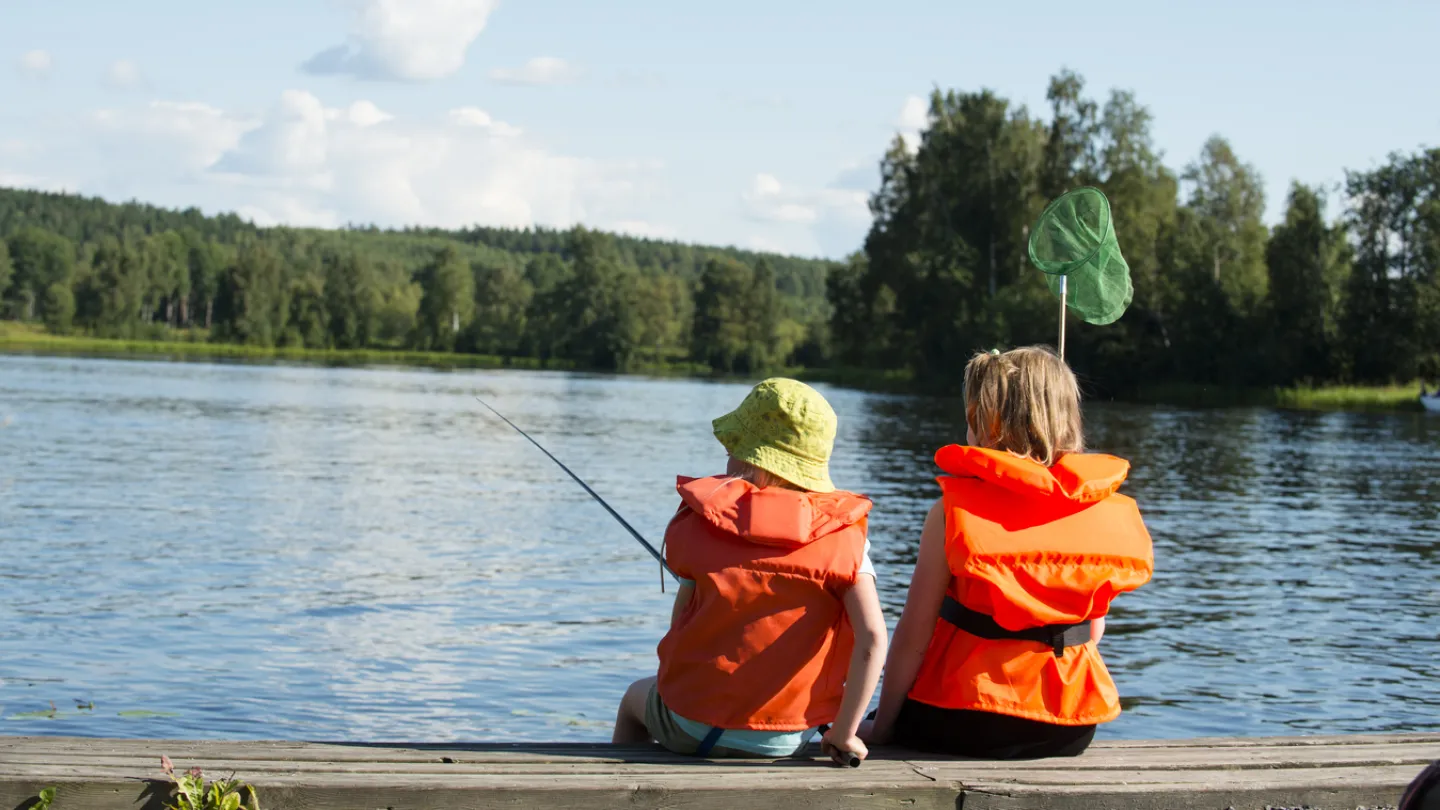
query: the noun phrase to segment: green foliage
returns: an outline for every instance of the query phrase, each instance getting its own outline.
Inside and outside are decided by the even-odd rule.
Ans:
[[[214,301],[218,291],[222,271],[233,262],[233,252],[220,244],[205,238],[192,229],[185,232],[184,237],[188,250],[187,260],[190,296],[182,310],[181,323],[187,325],[194,321],[209,330],[212,326]]]
[[[258,356],[391,357],[408,345],[453,365],[528,365],[609,369],[696,368],[748,374],[801,363],[841,378],[954,389],[972,351],[1056,340],[1057,304],[1025,254],[1028,229],[1049,198],[1080,185],[1097,185],[1110,199],[1119,244],[1130,266],[1135,295],[1127,314],[1112,326],[1068,323],[1067,358],[1097,395],[1135,395],[1143,386],[1170,385],[1270,391],[1440,378],[1440,149],[1391,155],[1384,166],[1347,175],[1343,225],[1327,221],[1323,195],[1301,186],[1291,190],[1283,223],[1266,233],[1261,179],[1224,139],[1215,135],[1179,173],[1165,167],[1153,143],[1151,112],[1126,90],[1091,98],[1082,77],[1067,69],[1050,80],[1043,119],[989,91],[934,90],[926,128],[916,144],[897,139],[880,163],[881,186],[870,199],[873,221],[862,250],[840,263],[610,235],[575,229],[262,229],[237,218],[39,192],[0,189],[0,316],[126,341],[127,351],[156,351],[144,338],[215,341],[207,351]]]
[[[464,340],[468,350],[476,353],[512,356],[522,353],[522,346],[527,326],[527,312],[535,290],[522,271],[510,265],[493,265],[479,264],[474,267],[475,309],[474,318]]]
[[[10,286],[13,274],[13,267],[9,255],[8,244],[2,239],[0,239],[0,303],[4,302],[6,293]],[[3,307],[0,307],[0,313],[3,313]]]
[[[1350,214],[1350,227],[1356,238],[1354,266],[1347,285],[1342,318],[1344,350],[1354,380],[1371,383],[1411,378],[1421,374],[1440,378],[1440,149],[1432,149],[1412,156],[1392,155],[1386,165],[1367,173],[1351,173],[1347,179],[1347,193],[1355,202]]]
[[[51,332],[58,334],[64,334],[70,331],[76,311],[75,297],[68,285],[56,282],[47,289],[43,301],[44,323]]]
[[[54,801],[57,790],[54,786],[43,788],[32,801],[24,806],[29,810],[49,810]]]
[[[234,263],[221,274],[216,297],[217,334],[232,342],[262,346],[274,346],[284,329],[288,309],[287,292],[279,258],[267,243],[257,242],[242,245]]]
[[[486,228],[462,230],[353,228],[336,231],[255,227],[232,216],[204,217],[193,209],[176,212],[135,204],[116,205],[68,195],[0,189],[0,242],[7,257],[12,239],[23,247],[26,285],[7,283],[0,290],[0,317],[43,318],[47,285],[32,285],[32,269],[68,273],[75,304],[75,326],[95,337],[205,339],[261,347],[395,350],[403,345],[589,367],[675,366],[683,364],[690,345],[693,286],[706,262],[718,256],[753,267],[764,260],[782,313],[774,323],[761,324],[758,331],[774,338],[762,354],[783,361],[800,342],[824,336],[829,307],[823,296],[828,262],[742,251],[539,228],[521,231]],[[0,257],[0,281],[10,280],[9,264]],[[826,356],[826,347],[811,347],[811,356]]]
[[[832,271],[827,284],[830,356],[842,366],[905,371],[924,387],[959,388],[961,369],[973,352],[1000,346],[1056,342],[1058,306],[1020,249],[1041,206],[1070,188],[1096,184],[1110,199],[1119,243],[1130,267],[1136,296],[1126,315],[1114,325],[1095,327],[1068,319],[1067,358],[1099,395],[1135,395],[1143,385],[1184,384],[1266,390],[1274,386],[1403,380],[1440,371],[1440,150],[1398,157],[1377,171],[1350,175],[1347,192],[1354,202],[1348,229],[1327,224],[1320,195],[1305,188],[1292,192],[1285,223],[1271,236],[1261,220],[1264,205],[1261,178],[1221,137],[1212,137],[1178,177],[1163,165],[1151,139],[1151,115],[1128,91],[1112,91],[1103,106],[1087,98],[1082,78],[1065,70],[1049,83],[1047,124],[989,92],[935,92],[918,149],[898,141],[881,161],[881,186],[870,201],[874,219],[863,252]]]
[[[718,372],[751,372],[769,369],[785,359],[796,340],[793,334],[782,334],[783,311],[775,285],[773,271],[764,260],[753,269],[735,260],[718,258],[708,262],[700,277],[694,300],[691,356]]]
[[[141,307],[141,319],[147,323],[158,321],[173,327],[178,325],[183,303],[189,296],[191,281],[189,267],[190,249],[182,235],[173,230],[146,236],[143,246],[147,285]]]
[[[643,291],[642,279],[634,267],[622,262],[613,237],[577,227],[571,234],[567,252],[572,258],[570,274],[547,293],[535,298],[535,308],[552,314],[547,324],[553,337],[546,351],[579,365],[606,370],[627,370],[639,349],[644,332],[639,301]]]
[[[831,332],[840,358],[880,367],[906,367],[920,379],[956,379],[972,348],[1027,334],[1027,324],[1005,325],[1005,311],[995,305],[1012,285],[1008,307],[1025,306],[1027,297],[1037,302],[1047,295],[1042,288],[1018,283],[1034,274],[1025,265],[1026,228],[1045,203],[1039,191],[1046,154],[1045,128],[992,93],[935,93],[931,98],[930,125],[913,155],[898,142],[881,163],[882,186],[871,201],[875,220],[865,244],[865,262],[853,261],[830,286],[832,311]]]
[[[253,787],[234,778],[211,780],[207,785],[200,768],[194,767],[181,774],[177,774],[169,756],[162,756],[162,770],[173,785],[173,802],[165,805],[168,810],[259,810],[258,795]]]
[[[279,345],[318,348],[326,348],[329,344],[329,327],[332,321],[327,311],[327,302],[324,282],[315,276],[291,281],[288,296],[289,307],[285,330]]]
[[[8,293],[12,313],[24,320],[31,320],[41,313],[35,310],[46,290],[54,283],[70,284],[75,258],[74,244],[63,236],[34,226],[25,226],[10,234],[8,238],[8,250],[13,271],[10,289]]]
[[[453,351],[462,331],[469,326],[475,310],[475,283],[472,271],[452,245],[439,250],[434,260],[416,277],[422,291],[418,314],[415,344],[417,348],[434,351]]]
[[[89,271],[81,283],[77,304],[77,313],[82,324],[99,334],[109,336],[131,336],[139,323],[147,281],[144,266],[134,243],[120,241],[113,237],[105,237],[95,251]]]
[[[377,340],[380,335],[386,300],[380,275],[373,263],[359,253],[351,253],[327,257],[323,287],[323,310],[329,321],[324,327],[328,335],[329,345],[342,349],[362,348]],[[397,327],[394,335],[403,336],[413,328],[413,308],[410,321]]]
[[[1350,252],[1343,227],[1328,227],[1324,218],[1324,199],[1319,191],[1297,183],[1291,187],[1285,221],[1274,229],[1267,247],[1267,264],[1269,276],[1268,341],[1275,380],[1282,384],[1328,379],[1339,365],[1341,340],[1340,319],[1345,286],[1350,273]]]

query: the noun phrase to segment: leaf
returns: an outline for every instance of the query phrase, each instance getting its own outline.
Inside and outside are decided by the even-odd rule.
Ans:
[[[48,810],[53,802],[56,794],[56,788],[52,786],[42,789],[38,794],[34,803],[30,805],[31,810]]]
[[[231,792],[226,794],[220,804],[220,810],[239,810],[240,804],[240,796],[236,793]]]

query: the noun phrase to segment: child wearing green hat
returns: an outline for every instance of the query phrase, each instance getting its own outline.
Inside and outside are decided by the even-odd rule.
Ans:
[[[772,378],[757,384],[736,410],[713,421],[713,431],[731,458],[725,475],[676,480],[681,503],[665,534],[665,561],[682,581],[672,611],[670,630],[659,644],[659,674],[633,683],[620,703],[613,738],[615,744],[655,741],[674,752],[704,757],[783,757],[799,754],[825,724],[822,750],[837,761],[856,764],[869,753],[856,733],[878,681],[886,649],[886,631],[869,556],[866,524],[870,499],[835,488],[827,471],[837,425],[836,413],[816,390],[795,380]]]

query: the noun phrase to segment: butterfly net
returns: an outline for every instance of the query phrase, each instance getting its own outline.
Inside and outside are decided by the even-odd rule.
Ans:
[[[1118,320],[1132,301],[1133,293],[1128,266],[1120,251],[1115,234],[1108,200],[1099,189],[1085,187],[1070,191],[1050,203],[1040,216],[1030,234],[1028,248],[1031,262],[1044,273],[1051,291],[1059,298],[1064,284],[1068,309],[1087,323],[1102,325]]]

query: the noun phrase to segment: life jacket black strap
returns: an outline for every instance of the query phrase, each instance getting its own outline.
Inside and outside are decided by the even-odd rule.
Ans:
[[[1089,641],[1091,636],[1090,623],[1048,625],[1015,631],[1009,630],[998,624],[991,616],[969,609],[947,594],[941,607],[940,616],[946,621],[971,635],[992,640],[1016,639],[1040,642],[1051,647],[1056,657],[1062,657],[1066,647],[1083,645]]]

